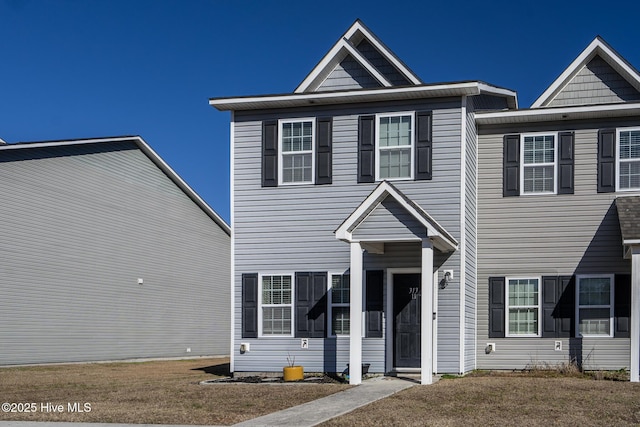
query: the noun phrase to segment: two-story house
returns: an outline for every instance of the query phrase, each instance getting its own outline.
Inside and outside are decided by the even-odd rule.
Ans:
[[[348,366],[370,365],[371,373],[420,372],[423,385],[432,382],[432,373],[465,373],[478,368],[514,369],[530,364],[576,361],[587,367],[609,369],[630,368],[632,380],[638,381],[638,317],[638,284],[627,257],[640,266],[640,235],[634,213],[639,202],[635,197],[615,197],[640,188],[640,136],[639,78],[637,72],[598,38],[529,109],[518,109],[516,92],[479,81],[424,83],[359,21],[355,22],[293,92],[286,94],[210,99],[210,106],[231,112],[232,298],[231,370],[237,374],[280,371],[290,357],[310,372],[341,372]],[[351,369],[350,384],[361,382],[361,369]]]
[[[280,371],[290,355],[308,371],[341,372],[349,365],[370,364],[370,372],[421,371],[422,383],[430,383],[434,372],[468,372],[476,367],[476,200],[477,138],[473,112],[477,109],[516,109],[515,92],[478,81],[425,84],[359,21],[355,22],[291,94],[210,99],[212,107],[231,112],[232,270],[232,371],[238,373]],[[351,369],[350,382],[357,385],[361,380],[361,369]]]
[[[602,39],[598,36],[562,73],[528,109],[476,113],[478,136],[478,367],[520,369],[530,364],[574,362],[588,369],[629,369],[632,381],[638,381],[640,326],[640,174],[640,74]]]

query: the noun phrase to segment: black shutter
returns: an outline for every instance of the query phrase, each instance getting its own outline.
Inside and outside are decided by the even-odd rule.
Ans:
[[[416,136],[415,165],[415,180],[432,180],[432,112],[428,112],[418,112],[416,116]]]
[[[242,338],[258,338],[258,273],[242,274]]]
[[[360,183],[375,181],[375,116],[360,116],[359,121],[358,146],[358,174],[357,181]]]
[[[630,325],[631,307],[630,303],[631,299],[631,275],[620,274],[615,275],[614,294],[614,338],[630,338]]]
[[[366,300],[365,307],[366,313],[365,317],[366,327],[366,337],[375,338],[381,338],[383,335],[383,311],[384,307],[383,298],[383,278],[384,272],[381,270],[374,270],[372,271],[366,271]],[[351,282],[352,287],[357,285]]]
[[[318,118],[316,124],[316,163],[315,167],[316,175],[316,179],[315,184],[332,184],[332,117],[327,118]]]
[[[542,337],[547,338],[552,337],[556,337],[557,329],[556,319],[554,317],[554,313],[558,299],[558,277],[544,277],[543,275],[542,280]]]
[[[556,314],[555,314],[557,329],[556,337],[563,338],[568,338],[575,337],[575,276],[558,276],[558,290],[559,298],[556,307]]]
[[[558,194],[574,194],[574,132],[561,132],[559,135],[558,165],[557,190]]]
[[[278,121],[264,121],[262,128],[262,187],[276,187],[278,184]]]
[[[542,276],[542,338],[569,338],[573,336],[575,311],[574,300],[574,285],[575,279],[571,276]]]
[[[616,170],[615,165],[616,161],[615,156],[615,129],[603,129],[598,131],[598,183],[597,190],[599,193],[606,192],[615,192],[615,182]]]
[[[326,296],[327,286],[327,273],[322,272],[320,273],[295,273],[295,336],[302,338],[321,338],[325,336],[326,313],[327,300]]]
[[[505,135],[503,141],[503,197],[516,196],[520,195],[519,185],[520,179],[520,135]]]
[[[489,280],[489,338],[501,338],[505,337],[505,277],[490,277]]]

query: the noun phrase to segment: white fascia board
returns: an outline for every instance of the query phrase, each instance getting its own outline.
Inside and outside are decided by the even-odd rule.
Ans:
[[[599,55],[610,65],[615,69],[621,71],[626,80],[637,89],[640,90],[640,76],[636,70],[632,67],[616,52],[612,49],[600,38],[596,37],[548,88],[545,91],[531,106],[531,108],[538,108],[543,107],[553,100],[563,87],[595,56]]]
[[[355,90],[328,92],[304,93],[222,98],[211,98],[208,104],[220,111],[262,109],[288,107],[307,106],[316,104],[325,105],[337,103],[386,101],[392,99],[410,99],[423,97],[444,96],[480,95],[479,82],[461,82],[402,87],[394,87],[363,90],[361,89]]]
[[[422,84],[422,81],[388,49],[380,40],[363,25],[360,21],[356,21],[352,27],[346,32],[344,37],[350,40],[358,32],[360,32],[397,70],[413,84],[417,85]]]
[[[569,120],[587,118],[591,115],[595,114],[604,115],[608,117],[640,115],[640,103],[625,103],[623,104],[613,104],[582,106],[558,107],[546,108],[488,112],[479,112],[475,113],[476,123],[482,124],[514,123],[550,120]]]
[[[628,240],[623,240],[623,245],[640,245],[640,239],[626,239]]]

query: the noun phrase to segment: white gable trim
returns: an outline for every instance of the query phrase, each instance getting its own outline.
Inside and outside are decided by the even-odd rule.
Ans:
[[[351,54],[369,73],[385,87],[391,87],[392,85],[355,47],[354,40],[360,41],[366,39],[408,80],[414,84],[422,84],[421,80],[410,70],[387,48],[358,20],[357,20],[320,61],[294,91],[294,93],[302,93],[314,91],[321,85],[340,62],[345,58],[347,53]]]
[[[595,56],[599,56],[604,60],[626,80],[630,84],[637,90],[640,91],[640,74],[601,38],[598,35],[565,70],[545,91],[531,106],[531,108],[541,108],[549,105],[549,104],[584,66],[590,62]]]
[[[352,231],[359,226],[383,200],[390,196],[412,215],[419,222],[427,229],[427,236],[440,251],[449,252],[457,250],[458,246],[458,242],[439,224],[427,213],[414,203],[410,203],[406,197],[387,181],[382,181],[374,190],[335,231],[336,238],[350,243],[354,241]]]

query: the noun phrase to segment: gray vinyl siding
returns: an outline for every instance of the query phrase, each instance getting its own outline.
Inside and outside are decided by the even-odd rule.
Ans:
[[[357,45],[358,51],[388,79],[393,86],[400,86],[410,84],[410,82],[398,72],[396,68],[383,56],[378,51],[368,40],[364,39]]]
[[[429,181],[394,181],[394,186],[420,205],[458,240],[460,233],[460,101],[454,99],[437,102],[353,105],[333,110],[327,109],[254,113],[236,112],[234,125],[235,143],[234,165],[235,307],[234,331],[236,346],[234,353],[235,371],[280,371],[286,361],[287,349],[295,350],[309,365],[304,368],[310,371],[323,370],[322,360],[330,356],[323,354],[329,340],[310,339],[309,350],[300,350],[300,340],[292,338],[241,339],[241,273],[289,273],[311,271],[346,272],[349,267],[349,244],[336,240],[334,232],[340,225],[374,189],[378,183],[357,184],[357,132],[359,115],[387,112],[433,110],[433,179]],[[333,116],[333,183],[329,185],[301,185],[261,188],[260,164],[261,148],[261,120],[294,117]],[[439,369],[443,372],[459,372],[459,285],[456,278],[439,296]],[[420,243],[385,244],[385,255],[365,254],[364,269],[420,268]],[[365,338],[363,345],[363,362],[372,363],[372,372],[382,372],[385,368],[385,339]],[[444,256],[436,252],[435,266],[459,271],[459,253]],[[348,357],[348,343],[341,347],[343,338],[337,338],[339,366],[344,366]],[[241,355],[237,348],[240,342],[251,342],[251,351]]]
[[[597,128],[602,127],[616,127],[613,122],[593,123],[574,123],[535,125],[524,128],[481,128],[479,139],[478,274],[478,369],[520,369],[535,361],[553,363],[570,360],[570,351],[576,351],[576,341],[563,340],[563,351],[553,351],[555,338],[488,338],[488,277],[495,276],[539,277],[544,275],[605,274],[621,273],[630,274],[630,261],[623,259],[619,224],[614,205],[615,193],[597,193]],[[502,197],[502,171],[503,135],[510,133],[575,130],[575,194],[534,196]],[[587,369],[617,369],[628,366],[629,339],[585,338],[582,344],[583,361]],[[487,355],[484,351],[487,342],[496,342],[497,352]]]
[[[555,97],[548,105],[553,106],[581,105],[615,103],[640,100],[640,93],[634,88],[617,72],[604,60],[597,55],[577,73],[572,79]]]
[[[477,231],[476,219],[477,213],[477,135],[473,105],[473,97],[468,101],[467,113],[465,119],[466,133],[465,180],[465,243],[464,247],[465,255],[465,283],[464,344],[464,372],[475,369],[476,337],[476,319],[477,265],[477,239],[476,235]]]
[[[397,202],[391,198],[387,198],[380,204],[378,208],[373,210],[361,224],[357,228],[353,233],[354,238],[364,240],[383,240],[393,238],[397,239],[402,238],[411,239],[422,238],[426,237],[426,228]]]
[[[0,333],[0,365],[17,364],[111,360],[132,358],[225,355],[229,353],[230,306],[229,273],[230,251],[229,236],[144,154],[131,143],[0,151],[0,218],[1,240],[0,287],[2,291]]]
[[[345,59],[341,61],[318,88],[317,91],[340,90],[370,88],[380,87],[381,85],[363,66],[349,54]]]

